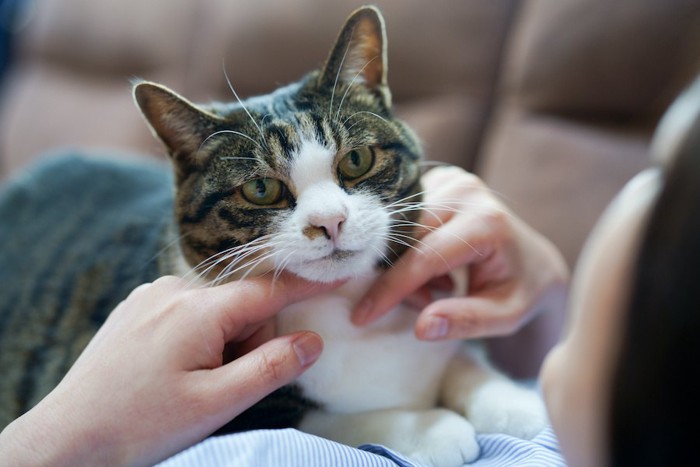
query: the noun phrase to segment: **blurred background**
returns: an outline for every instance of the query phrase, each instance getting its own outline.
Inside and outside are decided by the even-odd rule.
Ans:
[[[653,130],[664,109],[700,70],[700,0],[422,0],[378,1],[387,22],[389,45],[389,78],[398,114],[411,124],[423,141],[427,158],[457,164],[480,175],[516,213],[552,239],[573,265],[588,232],[605,205],[630,177],[649,164],[648,147]],[[323,63],[346,16],[364,1],[285,0],[0,0],[0,178],[17,171],[43,154],[63,148],[83,149],[98,157],[108,151],[163,159],[163,151],[147,130],[130,96],[130,78],[137,77],[160,82],[195,101],[232,100],[221,69],[224,60],[232,82],[241,97],[264,93],[296,79]]]

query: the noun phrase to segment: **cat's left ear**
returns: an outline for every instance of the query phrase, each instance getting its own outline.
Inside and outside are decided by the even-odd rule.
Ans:
[[[199,150],[203,142],[217,129],[220,122],[220,118],[203,110],[164,86],[150,82],[142,81],[135,84],[133,91],[134,99],[153,132],[166,146],[171,157],[179,166],[196,166],[200,163],[199,156]]]
[[[347,84],[358,83],[363,85],[377,95],[387,108],[391,107],[391,96],[387,82],[387,66],[386,33],[384,20],[382,14],[376,7],[366,6],[360,8],[351,14],[346,21],[326,62],[319,78],[319,85],[332,89],[342,82]]]

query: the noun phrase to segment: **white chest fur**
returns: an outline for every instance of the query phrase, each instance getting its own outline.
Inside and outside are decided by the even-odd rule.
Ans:
[[[330,412],[347,413],[389,408],[401,408],[420,409],[432,407],[436,404],[440,385],[446,366],[460,345],[459,341],[437,342],[425,342],[417,340],[413,331],[418,312],[401,305],[371,325],[363,327],[354,326],[350,321],[351,309],[377,277],[372,275],[352,280],[332,292],[295,304],[283,310],[277,317],[278,334],[285,334],[300,330],[313,330],[324,339],[324,350],[319,360],[297,380],[307,396],[323,405]]]

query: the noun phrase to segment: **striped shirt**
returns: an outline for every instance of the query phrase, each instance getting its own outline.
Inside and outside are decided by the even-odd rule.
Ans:
[[[277,466],[302,467],[348,466],[353,467],[413,466],[417,465],[399,454],[379,445],[364,445],[357,448],[344,445],[292,429],[277,430],[258,430],[208,439],[158,464],[162,467],[176,467],[231,466],[242,467]],[[470,465],[481,467],[553,467],[566,465],[559,451],[557,440],[551,427],[547,427],[532,440],[523,440],[500,434],[479,434],[478,439],[481,449],[480,457]]]

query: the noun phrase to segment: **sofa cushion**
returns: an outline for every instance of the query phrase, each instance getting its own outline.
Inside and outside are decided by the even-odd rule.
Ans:
[[[511,42],[510,59],[504,76],[507,95],[518,99],[521,105],[533,111],[562,114],[568,116],[620,121],[655,121],[700,68],[700,5],[695,0],[564,0],[560,1],[530,0],[524,4],[518,25]]]

